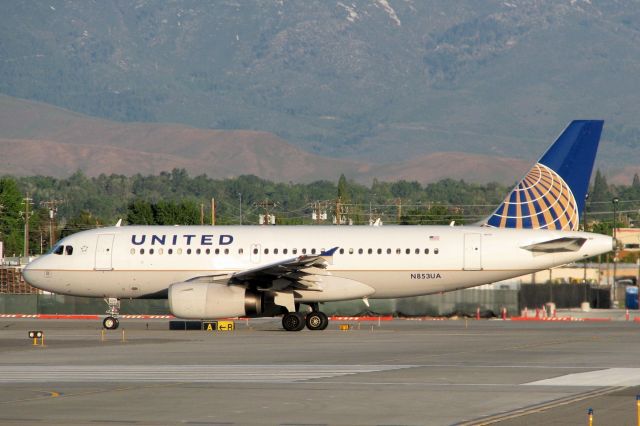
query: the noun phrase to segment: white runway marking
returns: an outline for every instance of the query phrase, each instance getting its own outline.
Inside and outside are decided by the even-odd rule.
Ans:
[[[244,365],[89,365],[77,366],[5,365],[0,367],[0,383],[88,382],[178,382],[201,383],[223,382],[246,383],[287,383],[373,372],[394,370],[414,367],[410,365]]]
[[[565,375],[549,379],[526,383],[523,385],[544,386],[584,386],[599,387],[622,386],[640,386],[640,368],[610,368],[595,371]]]

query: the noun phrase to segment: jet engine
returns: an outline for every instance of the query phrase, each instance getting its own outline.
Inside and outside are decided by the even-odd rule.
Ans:
[[[262,316],[265,312],[265,307],[273,306],[263,293],[252,291],[241,286],[237,286],[213,283],[182,282],[170,285],[168,292],[168,298],[171,312],[178,318],[191,319],[210,319],[243,316]]]

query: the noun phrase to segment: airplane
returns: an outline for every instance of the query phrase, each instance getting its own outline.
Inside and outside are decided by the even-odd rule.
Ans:
[[[578,231],[603,124],[603,120],[577,120],[570,123],[553,144],[488,218],[474,225],[459,226],[120,226],[106,227],[77,233],[60,240],[50,252],[35,259],[23,269],[25,281],[37,288],[59,294],[104,298],[109,308],[102,325],[107,329],[117,329],[120,298],[167,298],[173,316],[185,319],[214,319],[234,317],[282,316],[283,329],[292,331],[325,329],[330,321],[319,308],[322,302],[361,299],[367,304],[369,299],[408,297],[451,291],[490,283],[558,266],[611,251],[614,246],[613,237]],[[311,312],[302,312],[300,304],[309,305]]]

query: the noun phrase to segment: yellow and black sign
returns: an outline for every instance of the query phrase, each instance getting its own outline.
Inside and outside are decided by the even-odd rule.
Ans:
[[[205,331],[233,331],[235,327],[234,321],[202,321],[202,329]]]

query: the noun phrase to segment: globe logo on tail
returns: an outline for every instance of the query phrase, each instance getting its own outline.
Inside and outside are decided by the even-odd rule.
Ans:
[[[564,180],[553,170],[541,163],[537,163],[491,216],[487,222],[488,226],[500,228],[568,230],[578,230],[579,222],[578,206],[570,188]]]

